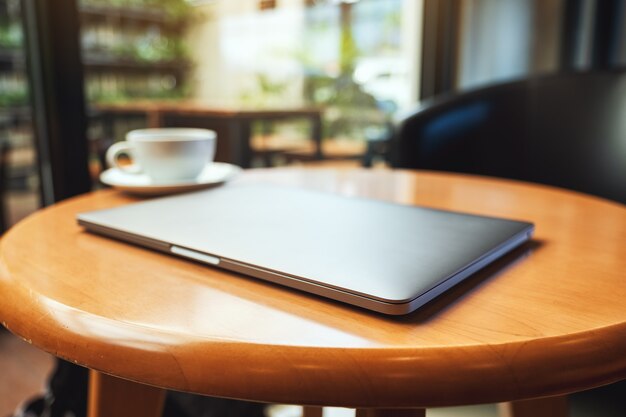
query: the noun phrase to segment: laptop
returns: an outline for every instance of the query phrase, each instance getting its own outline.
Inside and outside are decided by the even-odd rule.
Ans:
[[[205,264],[269,281],[385,314],[398,315],[410,313],[529,239],[533,231],[533,225],[526,222],[472,215],[345,196],[292,187],[264,184],[235,184],[198,192],[154,199],[110,209],[82,213],[77,216],[78,222],[88,231]]]

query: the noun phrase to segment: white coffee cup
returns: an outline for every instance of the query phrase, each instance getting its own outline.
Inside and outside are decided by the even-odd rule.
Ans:
[[[106,158],[109,165],[130,174],[146,174],[153,180],[160,183],[187,181],[197,178],[207,164],[213,161],[216,143],[216,132],[207,129],[185,128],[154,128],[134,130],[127,133],[126,141],[115,143],[107,150]],[[120,165],[118,159],[121,154],[127,154],[133,161],[133,165]]]

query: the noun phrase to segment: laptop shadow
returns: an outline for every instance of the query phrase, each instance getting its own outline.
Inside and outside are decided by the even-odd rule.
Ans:
[[[508,253],[472,275],[460,283],[429,302],[412,313],[402,316],[391,317],[391,320],[398,323],[425,324],[457,305],[483,287],[520,263],[545,244],[539,240],[530,240],[519,247]]]
[[[363,316],[368,316],[368,320],[379,321],[394,325],[424,325],[442,315],[485,286],[522,262],[543,246],[544,242],[534,239],[525,243],[491,263],[415,311],[409,314],[397,316],[380,313],[358,307],[348,305],[344,303],[302,292],[303,296],[314,297],[322,303],[329,304],[344,310],[349,314],[354,313]],[[285,290],[299,292],[301,291],[285,288]],[[302,316],[306,316],[305,312],[301,311]]]
[[[413,327],[429,323],[468,298],[485,286],[522,262],[543,246],[544,242],[537,240],[530,240],[490,264],[472,275],[415,311],[406,315],[397,316],[380,313],[347,304],[266,281],[260,282],[260,285],[273,287],[283,295],[287,292],[299,298],[315,299],[315,303],[299,303],[295,305],[281,298],[280,302],[275,302],[270,298],[254,301],[274,308],[278,308],[303,319],[313,319],[323,325],[333,327],[338,330],[360,336],[372,337],[371,329],[356,324],[361,319],[368,318],[362,322],[378,322],[387,327],[398,329],[405,326]],[[349,328],[343,328],[342,321],[337,321],[336,316],[340,310],[347,323],[351,323]],[[319,308],[320,304],[324,304],[328,308]],[[251,279],[242,274],[242,279]]]

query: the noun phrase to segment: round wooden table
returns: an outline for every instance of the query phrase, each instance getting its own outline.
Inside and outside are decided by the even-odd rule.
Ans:
[[[440,173],[398,171],[274,169],[245,172],[236,182],[272,182],[325,190],[329,192],[531,221],[536,224],[535,239],[483,270],[417,312],[403,317],[389,317],[240,275],[230,273],[88,233],[76,224],[75,215],[79,212],[121,205],[140,200],[113,190],[95,192],[41,210],[12,228],[1,241],[0,317],[4,326],[34,345],[57,356],[91,369],[90,416],[159,415],[164,388],[265,402],[353,407],[368,415],[425,407],[509,401],[561,395],[626,378],[626,207],[594,197],[548,187],[518,182]],[[118,406],[131,397],[134,409]]]

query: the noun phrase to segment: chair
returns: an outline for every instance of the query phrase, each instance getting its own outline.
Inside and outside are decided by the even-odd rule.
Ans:
[[[400,122],[391,143],[391,166],[402,168],[449,171],[524,180],[567,188],[611,199],[626,204],[626,69],[613,71],[561,74],[536,77],[492,86],[432,100],[411,113]],[[622,382],[594,390],[601,397],[606,390],[617,391],[621,397],[626,390],[626,384]],[[526,410],[532,415],[539,410]]]
[[[563,187],[626,203],[626,69],[600,72],[571,73],[542,76],[492,86],[436,99],[423,105],[401,122],[392,141],[392,165],[396,167],[460,172],[516,179]]]

